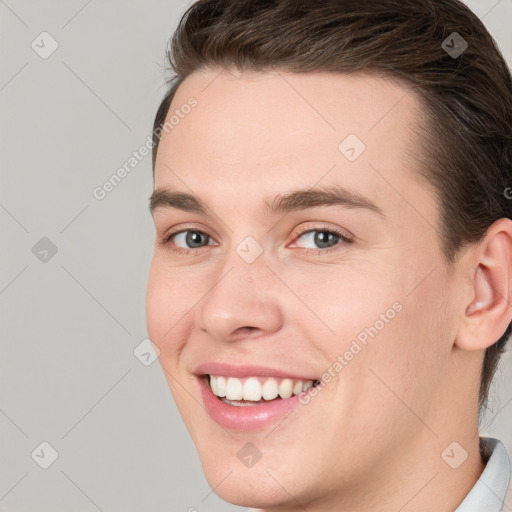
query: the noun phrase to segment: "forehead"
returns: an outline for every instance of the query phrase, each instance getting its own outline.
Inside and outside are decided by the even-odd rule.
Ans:
[[[283,72],[245,73],[209,69],[191,74],[177,90],[167,117],[175,116],[173,128],[162,136],[155,165],[155,183],[156,187],[190,188],[210,203],[243,195],[245,204],[256,203],[260,194],[265,196],[286,191],[292,187],[336,184],[364,193],[384,209],[420,199],[414,196],[426,187],[416,172],[415,145],[412,129],[421,119],[419,101],[406,85],[368,74],[346,74],[321,72],[296,74]],[[193,109],[183,108],[192,98],[198,103]]]

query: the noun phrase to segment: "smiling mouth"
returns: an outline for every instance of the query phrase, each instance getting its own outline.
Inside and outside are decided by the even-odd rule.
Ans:
[[[217,396],[221,401],[227,404],[240,407],[261,405],[271,401],[284,400],[301,393],[320,384],[320,380],[306,380],[285,378],[263,377],[256,377],[240,378],[215,375],[205,375],[207,382],[213,394]]]

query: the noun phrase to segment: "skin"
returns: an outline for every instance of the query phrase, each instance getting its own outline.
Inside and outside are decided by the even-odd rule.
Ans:
[[[259,73],[207,69],[190,75],[179,88],[170,112],[195,96],[199,105],[161,140],[156,163],[155,185],[198,194],[210,208],[210,217],[164,207],[154,210],[156,240],[147,289],[146,307],[148,334],[160,351],[159,358],[178,408],[198,450],[208,482],[220,497],[235,504],[271,511],[453,511],[472,488],[484,468],[479,452],[477,415],[478,377],[485,349],[498,339],[510,321],[512,223],[505,218],[495,222],[481,242],[466,247],[453,269],[446,265],[439,244],[439,211],[431,189],[418,175],[413,127],[422,120],[418,99],[402,85],[370,75]],[[204,361],[262,365],[320,377],[363,329],[373,324],[397,301],[403,308],[307,405],[301,405],[281,423],[257,432],[226,431],[212,420],[202,405],[194,368]],[[264,199],[296,188],[338,184],[367,196],[382,209],[385,219],[370,210],[328,205],[270,218],[259,210]],[[350,245],[335,238],[336,250],[322,254],[310,235],[296,236],[299,227],[322,230],[325,225],[352,237]],[[157,243],[167,232],[196,229],[208,235],[200,248],[189,248],[183,235],[165,247]],[[352,163],[337,149],[341,141],[351,132],[363,141],[367,149]],[[237,254],[236,248],[247,235],[257,240],[264,252],[250,265]],[[469,455],[457,469],[451,468],[440,455],[455,440]],[[247,469],[235,455],[249,441],[262,452],[262,459]],[[175,247],[190,250],[188,255],[173,253]]]

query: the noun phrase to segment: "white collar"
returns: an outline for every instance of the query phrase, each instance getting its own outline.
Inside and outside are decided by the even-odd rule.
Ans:
[[[511,478],[511,463],[506,449],[504,445],[500,440],[489,437],[480,437],[480,450],[484,457],[486,453],[491,453],[484,470],[480,477],[466,497],[454,512],[501,512]]]

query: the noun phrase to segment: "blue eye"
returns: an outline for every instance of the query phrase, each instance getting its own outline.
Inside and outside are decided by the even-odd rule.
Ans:
[[[198,245],[196,244],[201,244],[201,239],[210,239],[209,235],[199,230],[182,230],[166,235],[160,242],[161,245],[165,247],[169,246],[173,252],[180,254],[188,254],[205,246]],[[192,246],[190,249],[175,246],[175,240],[180,238],[178,237],[182,237],[182,243]]]
[[[173,235],[173,240],[176,242],[182,236],[182,241],[186,243],[190,248],[200,248],[201,240],[209,239],[209,236],[201,231],[186,230],[177,233]]]
[[[303,230],[297,235],[297,239],[304,238],[317,245],[321,252],[328,252],[332,250],[332,248],[345,243],[351,243],[351,240],[338,231],[325,227],[318,227],[320,228],[307,229]]]

